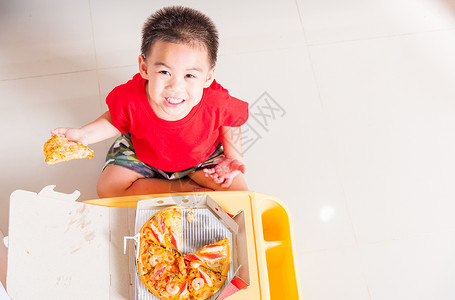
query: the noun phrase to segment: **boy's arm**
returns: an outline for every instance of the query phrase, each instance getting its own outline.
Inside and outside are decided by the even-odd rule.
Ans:
[[[63,135],[70,140],[74,141],[78,141],[86,145],[96,143],[100,141],[104,140],[119,134],[121,132],[113,125],[110,113],[111,112],[107,111],[94,121],[78,129],[76,128],[57,128],[51,131],[51,134],[59,135]]]
[[[226,158],[233,159],[243,163],[242,141],[241,134],[241,127],[234,127],[222,126],[221,131],[222,129],[222,136],[221,140]]]
[[[241,131],[240,127],[234,127],[222,126],[222,141],[225,157],[217,166],[211,169],[204,169],[206,176],[212,178],[217,183],[221,184],[222,187],[229,187],[236,176],[241,173],[245,173],[245,166],[243,163],[243,157],[241,141]]]

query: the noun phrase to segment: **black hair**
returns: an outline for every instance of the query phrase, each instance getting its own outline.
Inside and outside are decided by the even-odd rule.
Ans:
[[[216,64],[218,47],[218,32],[212,20],[204,14],[194,9],[181,6],[173,6],[160,9],[151,15],[144,24],[142,32],[141,54],[145,59],[150,51],[154,42],[159,41],[188,44],[188,45],[198,47],[205,47],[208,53],[210,63],[212,68]]]

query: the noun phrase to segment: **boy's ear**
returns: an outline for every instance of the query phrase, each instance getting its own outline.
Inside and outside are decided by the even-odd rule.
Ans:
[[[207,77],[206,81],[204,85],[204,88],[206,88],[210,86],[214,80],[215,78],[214,76],[216,65],[212,67],[209,71],[207,75]]]
[[[146,61],[143,55],[141,53],[138,58],[139,70],[139,71],[141,75],[144,79],[148,79],[148,73]]]

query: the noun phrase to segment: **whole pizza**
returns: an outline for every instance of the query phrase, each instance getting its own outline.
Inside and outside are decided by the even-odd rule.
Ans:
[[[212,244],[203,247],[194,253],[183,255],[181,251],[182,229],[181,207],[173,206],[158,211],[147,220],[140,230],[139,254],[137,260],[138,273],[141,280],[151,293],[165,300],[179,300],[190,299],[199,300],[206,299],[215,294],[223,285],[226,280],[230,265],[230,246],[229,239],[225,238]]]

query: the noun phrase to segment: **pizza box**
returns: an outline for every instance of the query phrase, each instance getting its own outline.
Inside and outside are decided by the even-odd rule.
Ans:
[[[212,243],[224,238],[228,238],[231,246],[231,260],[230,269],[227,275],[227,279],[223,287],[213,296],[207,299],[212,300],[222,300],[229,296],[239,289],[248,287],[249,283],[248,260],[247,252],[248,254],[247,242],[244,228],[246,223],[243,210],[233,216],[228,215],[208,194],[198,193],[200,194],[177,195],[137,201],[135,229],[134,231],[135,235],[130,237],[125,237],[124,252],[126,252],[127,240],[135,240],[135,248],[129,253],[136,253],[131,259],[134,261],[138,258],[139,250],[140,236],[139,232],[145,222],[156,212],[164,208],[177,205],[182,208],[183,222],[182,230],[183,236],[181,246],[182,253],[187,254],[196,252],[201,247]],[[134,299],[141,300],[155,300],[159,298],[150,293],[140,279],[137,272],[135,272],[134,289]],[[193,219],[189,223],[186,218],[189,212],[193,214]]]
[[[68,194],[56,192],[54,186],[47,186],[38,193],[16,189],[11,195],[10,200],[9,236],[3,240],[8,247],[6,289],[12,300],[29,299],[135,299],[135,256],[134,243],[128,243],[127,251],[124,255],[124,238],[135,235],[136,210],[142,206],[142,200],[159,202],[188,200],[193,198],[213,200],[214,209],[218,208],[233,216],[232,220],[239,226],[236,234],[237,246],[237,272],[223,293],[231,299],[299,299],[299,290],[298,277],[294,269],[293,234],[291,217],[287,208],[283,202],[275,197],[254,192],[214,192],[148,195],[88,200],[83,202],[77,201],[80,195],[78,191]]]

